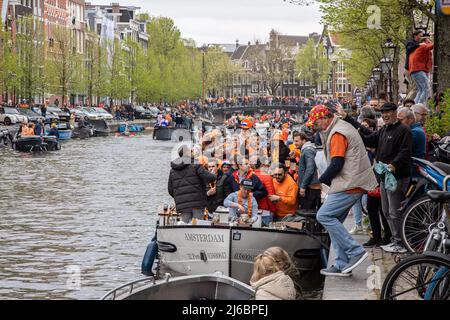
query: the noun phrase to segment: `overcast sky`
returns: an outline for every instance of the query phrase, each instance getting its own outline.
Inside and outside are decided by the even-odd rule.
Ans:
[[[281,0],[89,0],[93,4],[109,4],[113,2],[118,2],[122,5],[132,5],[142,7],[141,11],[147,11],[153,16],[164,16],[171,17],[180,30],[184,38],[193,38],[199,46],[205,43],[234,43],[237,39],[241,43],[258,40],[267,41],[269,32],[273,28],[283,34],[296,35],[307,35],[313,32],[321,33],[323,27],[319,24],[320,18],[319,6],[315,4],[307,7],[290,4]]]

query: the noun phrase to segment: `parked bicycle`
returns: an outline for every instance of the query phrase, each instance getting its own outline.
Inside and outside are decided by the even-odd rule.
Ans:
[[[395,299],[436,300],[446,300],[450,299],[450,255],[450,241],[449,237],[450,223],[450,211],[449,207],[450,199],[450,192],[442,191],[429,191],[427,195],[432,202],[441,206],[442,210],[439,220],[435,223],[431,224],[423,248],[425,253],[412,256],[405,259],[399,263],[390,271],[385,280],[382,288],[380,298],[391,300]],[[448,175],[446,179],[450,178]]]

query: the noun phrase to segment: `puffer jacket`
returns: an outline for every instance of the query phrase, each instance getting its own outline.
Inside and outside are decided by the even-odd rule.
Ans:
[[[250,282],[251,286],[256,292],[255,300],[296,300],[296,291],[294,283],[290,277],[286,275],[283,271],[279,271],[254,282]]]
[[[191,164],[191,158],[178,158],[171,163],[171,170],[169,176],[168,187],[168,191],[175,201],[177,212],[182,213],[192,213],[192,209],[203,209],[207,207],[206,185],[216,179],[215,175],[207,171],[204,167],[197,164]]]
[[[314,144],[308,141],[301,149],[302,152],[299,163],[298,176],[299,176],[298,181],[298,185],[299,189],[307,189],[311,185],[320,183],[318,178],[317,167],[315,161],[316,153],[316,149]]]

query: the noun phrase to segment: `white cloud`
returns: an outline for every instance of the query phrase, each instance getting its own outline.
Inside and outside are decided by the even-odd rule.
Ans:
[[[312,5],[307,7],[290,4],[280,0],[118,0],[91,0],[93,4],[108,4],[119,1],[121,5],[132,5],[137,6],[155,16],[166,16],[173,19],[185,38],[193,38],[198,44],[209,43],[234,43],[237,39],[242,43],[256,40],[267,41],[269,31],[273,28],[284,34],[299,35],[307,35],[313,32],[321,33],[322,27],[319,23],[321,16],[317,5]]]

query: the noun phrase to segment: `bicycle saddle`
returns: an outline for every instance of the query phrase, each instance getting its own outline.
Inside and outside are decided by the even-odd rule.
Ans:
[[[432,201],[442,203],[450,200],[450,192],[439,191],[435,191],[433,190],[434,191],[429,191],[427,194],[428,196]]]

